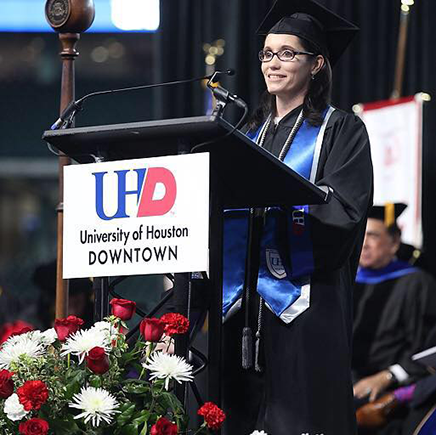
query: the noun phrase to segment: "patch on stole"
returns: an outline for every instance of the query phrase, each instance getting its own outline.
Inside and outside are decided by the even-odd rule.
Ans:
[[[268,269],[272,275],[278,279],[284,279],[287,275],[278,251],[273,249],[266,249],[266,262]]]

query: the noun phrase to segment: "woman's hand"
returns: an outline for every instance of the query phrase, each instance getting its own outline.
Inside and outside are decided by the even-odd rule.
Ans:
[[[362,379],[354,385],[354,396],[360,399],[369,395],[369,401],[372,402],[376,399],[378,395],[382,392],[391,384],[393,376],[389,370],[384,370],[376,374]]]

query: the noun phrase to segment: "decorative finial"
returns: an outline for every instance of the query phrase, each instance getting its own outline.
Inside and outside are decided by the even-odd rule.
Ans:
[[[45,7],[45,12],[46,18],[51,27],[57,32],[64,33],[81,33],[87,30],[93,23],[95,15],[95,9],[93,0],[47,0]]]

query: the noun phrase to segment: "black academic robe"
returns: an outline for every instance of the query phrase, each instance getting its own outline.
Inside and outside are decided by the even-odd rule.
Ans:
[[[328,122],[324,137],[315,184],[331,187],[334,191],[330,204],[310,206],[311,230],[315,268],[311,281],[310,308],[288,325],[264,308],[262,334],[264,371],[260,374],[251,369],[246,371],[241,368],[241,332],[244,314],[241,310],[224,324],[223,359],[225,373],[223,384],[223,404],[228,417],[223,433],[227,435],[244,435],[261,428],[270,435],[299,435],[303,434],[352,435],[356,433],[351,374],[352,290],[365,230],[367,213],[372,203],[372,169],[368,137],[363,122],[353,115],[336,110]],[[291,129],[300,109],[298,108],[289,114],[275,127],[271,125],[263,145],[277,156]],[[250,321],[252,329],[256,331],[258,298],[252,298]]]
[[[417,382],[413,396],[412,402],[408,406],[408,413],[403,422],[402,427],[401,435],[407,435],[414,434],[415,432],[420,426],[422,422],[427,420],[428,416],[434,413],[433,409],[436,405],[436,374],[432,374],[422,379]],[[426,423],[432,427],[433,433],[436,433],[436,426],[434,418],[431,418],[432,424]],[[423,433],[428,434],[429,428],[427,427],[425,432]]]
[[[354,292],[353,360],[352,365],[356,380],[386,369],[392,365],[399,364],[410,376],[409,382],[421,377],[427,373],[421,365],[412,361],[411,356],[424,348],[429,332],[436,323],[436,284],[433,278],[422,270],[416,269],[416,271],[398,278],[387,280],[377,284],[370,284],[356,283]]]
[[[436,411],[432,411],[436,405],[436,374],[432,374],[420,379],[416,384],[412,400],[409,404],[409,412],[404,422],[403,422],[401,435],[411,435],[418,428],[423,420],[428,418],[428,414],[431,414]],[[436,323],[428,335],[423,348],[428,348],[436,346]],[[436,432],[436,425],[433,418],[432,421],[433,431]]]
[[[427,369],[410,359],[413,354],[432,346],[436,345],[435,336],[431,340],[428,333],[436,324],[436,283],[434,279],[422,270],[416,269],[416,271],[398,278],[390,279],[377,284],[356,283],[354,291],[354,308],[353,357],[352,361],[353,375],[355,381],[374,374],[386,369],[393,365],[399,364],[409,375],[408,384],[428,375]],[[415,424],[406,421],[416,422],[416,417],[409,413],[409,407],[405,406],[397,410],[396,414],[387,426],[378,430],[365,430],[361,434],[382,435],[391,435],[404,433],[405,426]],[[396,388],[395,382],[391,388]]]

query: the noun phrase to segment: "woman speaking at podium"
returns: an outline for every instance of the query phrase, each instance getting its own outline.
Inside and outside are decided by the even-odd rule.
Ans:
[[[368,210],[372,203],[372,171],[368,135],[360,119],[330,106],[331,70],[357,31],[355,26],[312,0],[277,0],[258,29],[258,34],[266,35],[259,59],[266,86],[264,98],[248,125],[246,135],[304,177],[331,193],[329,204],[250,210],[250,219],[245,211],[232,211],[226,215],[224,245],[224,326],[223,357],[224,365],[223,404],[228,416],[224,429],[226,435],[249,435],[255,430],[263,430],[270,435],[351,435],[356,433],[350,365],[352,313],[352,290],[365,229]],[[251,245],[258,234],[260,255],[252,255],[246,245]]]

